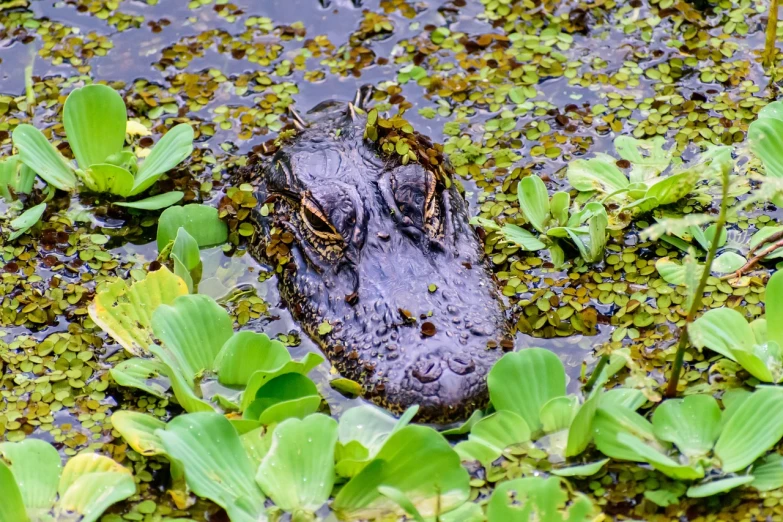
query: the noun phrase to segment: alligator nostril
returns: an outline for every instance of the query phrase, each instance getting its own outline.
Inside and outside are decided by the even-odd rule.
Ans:
[[[431,361],[421,361],[416,364],[411,374],[418,380],[423,383],[428,383],[436,380],[442,375],[442,369],[439,362]]]
[[[449,359],[448,364],[449,368],[455,373],[459,375],[465,375],[473,372],[475,368],[475,363],[471,358],[467,357],[453,357]]]

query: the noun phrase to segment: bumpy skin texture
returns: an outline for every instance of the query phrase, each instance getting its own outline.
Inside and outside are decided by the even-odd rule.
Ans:
[[[271,161],[259,163],[243,177],[256,186],[258,199],[273,206],[267,218],[255,213],[258,229],[250,250],[259,260],[277,264],[270,256],[270,241],[286,232],[293,235],[287,262],[278,277],[281,295],[302,327],[320,345],[339,373],[362,384],[365,397],[397,414],[413,404],[420,404],[419,421],[445,423],[461,420],[488,402],[486,374],[503,353],[499,342],[509,338],[509,327],[503,306],[476,233],[469,225],[465,201],[452,184],[448,189],[420,164],[401,165],[398,160],[380,155],[375,144],[362,138],[367,120],[346,104],[327,101],[308,113],[309,126],[277,151]],[[303,206],[320,212],[327,224],[302,211]],[[330,333],[319,336],[318,327],[325,321],[333,325]],[[434,336],[421,333],[424,321],[435,326]],[[313,233],[313,228],[330,237],[325,240]],[[427,207],[427,193],[435,195]],[[332,240],[335,231],[342,240]]]

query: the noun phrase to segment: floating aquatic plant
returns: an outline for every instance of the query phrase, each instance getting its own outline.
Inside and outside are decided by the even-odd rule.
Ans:
[[[270,427],[266,434],[256,429],[240,435],[230,421],[218,413],[204,412],[179,416],[165,425],[143,414],[123,413],[114,427],[134,446],[151,454],[165,456],[182,467],[190,490],[197,495],[211,500],[225,509],[233,522],[266,520],[268,509],[264,506],[267,495],[276,505],[275,509],[291,512],[296,520],[313,520],[313,514],[335,493],[333,489],[337,476],[335,469],[335,452],[338,447],[339,427],[335,421],[321,414],[311,414],[301,419],[287,419]],[[411,508],[425,517],[433,517],[457,509],[469,498],[469,475],[460,465],[458,456],[441,435],[431,428],[420,426],[403,426],[384,435],[377,434],[362,441],[373,447],[362,446],[368,453],[374,453],[363,468],[336,492],[332,508],[342,521],[401,515]]]
[[[571,200],[568,192],[555,192],[550,199],[544,182],[537,176],[524,177],[518,184],[518,198],[520,209],[526,221],[541,235],[537,236],[524,228],[513,224],[497,225],[494,221],[475,217],[472,222],[480,225],[491,231],[499,231],[507,241],[516,245],[525,250],[535,251],[548,248],[553,262],[557,267],[564,262],[564,251],[558,240],[567,240],[576,247],[581,257],[590,264],[602,260],[607,239],[607,215],[603,206],[597,203],[588,203],[584,208],[570,212]]]
[[[612,201],[620,204],[615,221],[611,228],[621,228],[629,223],[629,219],[620,217],[621,212],[643,213],[663,205],[674,203],[693,191],[699,179],[710,177],[713,172],[723,170],[725,164],[731,161],[731,147],[715,147],[702,154],[701,160],[694,165],[672,173],[665,174],[672,162],[672,149],[663,150],[664,138],[658,137],[648,140],[640,140],[627,136],[618,136],[613,143],[621,161],[607,154],[598,154],[592,159],[578,159],[570,162],[566,173],[569,183],[578,190],[584,192],[596,192],[603,203]],[[631,168],[627,176],[620,167]]]
[[[89,191],[127,197],[136,196],[147,190],[164,174],[175,167],[192,153],[194,133],[189,124],[179,124],[166,133],[140,165],[133,152],[124,148],[127,125],[126,108],[121,96],[111,87],[96,84],[76,89],[66,98],[63,121],[69,144],[77,163],[76,168],[50,144],[41,131],[28,124],[18,125],[13,133],[13,142],[19,153],[20,160],[49,184],[61,190],[74,191],[79,179]],[[163,208],[179,201],[184,195],[178,191],[129,204],[138,208],[154,209]]]
[[[765,388],[742,396],[730,403],[721,411],[716,400],[710,395],[694,395],[681,399],[667,399],[657,408],[650,422],[632,409],[616,404],[609,406],[599,405],[594,422],[594,438],[597,448],[607,456],[617,459],[644,462],[674,479],[692,482],[685,494],[694,498],[710,496],[754,482],[754,475],[747,473],[735,475],[744,470],[776,444],[783,436],[783,388]],[[709,480],[702,480],[708,475],[711,471]]]
[[[78,520],[82,522],[95,522],[108,507],[135,494],[136,486],[130,470],[107,457],[86,453],[71,457],[63,468],[60,456],[55,447],[44,441],[33,438],[15,443],[0,443],[0,490],[2,497],[0,504],[0,522],[25,522]]]

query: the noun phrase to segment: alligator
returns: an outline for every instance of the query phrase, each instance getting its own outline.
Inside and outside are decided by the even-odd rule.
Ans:
[[[469,223],[467,204],[450,178],[453,173],[447,161],[436,166],[426,162],[404,162],[399,154],[386,154],[377,143],[365,137],[368,118],[359,95],[355,102],[324,101],[307,113],[307,122],[294,112],[299,131],[246,169],[242,180],[253,184],[260,204],[250,217],[257,230],[247,249],[259,261],[277,267],[280,296],[298,323],[321,348],[341,375],[360,384],[364,397],[396,414],[419,404],[417,420],[444,425],[463,419],[488,403],[487,374],[494,363],[513,345],[507,315],[479,237]],[[415,142],[431,153],[437,149],[426,137],[413,132]]]

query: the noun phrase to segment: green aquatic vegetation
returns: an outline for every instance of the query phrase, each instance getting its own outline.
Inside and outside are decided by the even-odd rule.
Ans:
[[[717,255],[718,246],[729,215],[728,196],[731,184],[730,174],[732,169],[730,154],[726,157],[725,148],[713,149],[721,157],[716,166],[720,168],[719,179],[722,192],[720,200],[720,208],[717,216],[703,215],[694,215],[677,218],[664,219],[642,232],[642,238],[656,240],[665,234],[678,235],[692,227],[714,222],[715,227],[703,267],[712,267]],[[669,398],[676,396],[686,348],[689,341],[689,329],[702,305],[704,291],[711,271],[698,266],[690,254],[686,260],[682,276],[687,292],[685,307],[687,313],[684,326],[681,331],[666,393]]]
[[[741,313],[731,308],[720,308],[709,310],[691,325],[690,341],[699,349],[708,348],[738,363],[755,378],[762,382],[778,384],[783,380],[783,327],[777,319],[783,312],[783,273],[777,272],[770,277],[766,287],[766,302],[765,317],[757,319],[749,323]]]
[[[7,158],[0,160],[0,194],[8,203],[13,202],[17,194],[29,194],[32,190],[35,179],[35,173],[26,165],[19,160],[19,156],[12,156]]]
[[[219,217],[217,209],[207,205],[195,204],[171,207],[164,210],[159,219],[157,233],[157,245],[160,252],[166,250],[170,242],[174,241],[179,233],[180,229],[184,229],[190,237],[194,239],[199,248],[203,248],[223,244],[228,240],[228,230],[226,225]]]
[[[36,439],[29,439],[15,443],[0,443],[0,490],[2,494],[0,505],[0,522],[34,522],[79,520],[83,522],[95,522],[109,506],[136,494],[136,486],[130,470],[111,459],[97,454],[84,453],[70,458],[63,468],[58,451],[47,442]]]
[[[607,231],[608,219],[604,207],[597,203],[588,203],[584,208],[571,210],[571,200],[568,192],[555,192],[550,199],[544,182],[537,176],[533,175],[524,178],[519,182],[517,195],[520,209],[527,222],[540,234],[539,236],[519,226],[513,224],[497,225],[494,221],[482,218],[475,218],[470,221],[474,224],[478,224],[491,231],[499,231],[507,241],[516,245],[525,250],[534,251],[548,248],[553,263],[559,267],[565,260],[565,254],[559,240],[567,240],[576,247],[581,257],[588,263],[594,263],[602,259],[607,240]]]
[[[266,425],[294,416],[302,417],[317,410],[322,401],[314,384],[305,375],[324,360],[321,356],[309,352],[302,361],[293,361],[284,345],[261,334],[247,331],[234,333],[232,321],[227,312],[210,297],[203,295],[181,295],[168,304],[159,304],[151,313],[149,326],[160,344],[150,342],[147,347],[154,359],[131,358],[112,368],[111,375],[122,385],[136,387],[163,398],[170,387],[180,405],[188,412],[213,411],[216,406],[207,399],[212,398],[225,408],[242,411],[246,420]]]
[[[506,450],[512,446],[537,440],[540,447],[545,445],[549,454],[564,457],[574,457],[583,452],[592,440],[592,423],[597,407],[603,399],[599,387],[582,402],[576,395],[566,395],[565,370],[558,356],[547,350],[540,348],[529,348],[519,352],[507,354],[493,366],[488,376],[490,400],[496,412],[482,418],[472,425],[467,441],[459,442],[455,448],[464,460],[477,460],[487,468],[501,455],[509,456]],[[585,476],[597,473],[608,460],[560,468],[552,472],[565,476]],[[602,382],[619,369],[617,362],[623,359],[617,356],[599,378]]]
[[[526,477],[507,481],[500,484],[494,490],[487,506],[487,522],[503,522],[507,521],[524,522],[540,521],[545,522],[586,522],[592,520],[596,513],[595,507],[589,498],[580,493],[576,493],[570,499],[566,489],[562,488],[562,479],[555,477]]]
[[[171,248],[169,256],[173,263],[174,274],[183,279],[186,283],[190,293],[195,293],[202,274],[202,265],[198,242],[187,231],[184,227],[180,227]]]
[[[748,147],[761,161],[764,167],[766,175],[777,178],[783,178],[783,160],[780,155],[780,148],[783,144],[783,101],[775,101],[763,107],[759,112],[756,120],[751,123],[748,129]],[[779,204],[782,200],[779,196],[775,201]]]
[[[725,408],[722,412],[717,402],[711,395],[693,395],[680,399],[667,399],[656,409],[650,422],[631,408],[616,404],[609,406],[599,405],[594,421],[594,438],[597,449],[611,458],[646,463],[673,479],[691,483],[685,494],[693,498],[711,496],[753,482],[755,477],[750,473],[734,475],[744,470],[776,444],[783,436],[783,388],[763,388],[751,393],[737,395],[732,402],[727,399]]]
[[[706,255],[714,238],[716,227],[714,223],[704,229],[697,225],[690,225],[683,231],[678,231],[673,234],[661,236],[661,240],[671,244],[686,253],[698,252],[698,257]],[[745,257],[730,249],[745,246],[736,244],[727,246],[728,235],[724,227],[722,235],[718,240],[718,248],[728,247],[716,257],[711,267],[711,271],[722,274],[734,272],[743,266],[748,261]],[[659,261],[655,264],[661,276],[668,282],[672,284],[682,284],[674,281],[679,279],[677,272],[673,267],[671,261]],[[664,266],[659,267],[659,263]]]
[[[621,216],[623,212],[640,213],[647,212],[661,206],[674,203],[692,192],[699,180],[711,177],[716,170],[724,170],[731,159],[731,147],[714,147],[702,154],[700,161],[693,165],[675,172],[665,173],[671,167],[673,149],[663,150],[664,138],[658,137],[648,140],[640,140],[627,136],[618,136],[613,143],[620,160],[606,154],[598,154],[592,159],[578,159],[570,162],[566,173],[569,183],[580,192],[596,192],[602,203],[615,202],[621,205],[613,218],[612,228],[623,228],[631,221]],[[627,176],[620,168],[631,168]]]
[[[76,89],[65,100],[63,121],[67,138],[77,163],[76,168],[51,145],[41,131],[29,124],[21,124],[13,131],[13,142],[19,153],[20,160],[49,184],[60,190],[75,191],[80,180],[89,191],[115,195],[125,198],[139,195],[148,189],[164,174],[189,157],[193,150],[193,129],[187,124],[179,124],[166,133],[140,165],[135,154],[124,147],[126,132],[128,124],[125,104],[121,96],[111,87],[96,84]],[[182,198],[182,192],[156,197],[133,203],[136,208],[157,209],[170,205]]]
[[[25,233],[37,223],[39,222],[45,211],[47,206],[45,201],[26,210],[20,215],[9,222],[9,227],[11,231],[7,240],[12,241]]]
[[[205,412],[182,415],[165,424],[145,414],[119,412],[120,420],[114,426],[133,447],[145,450],[147,455],[161,455],[182,466],[189,489],[197,495],[211,500],[225,509],[233,522],[266,520],[271,511],[280,510],[292,513],[295,520],[313,520],[315,512],[334,494],[332,509],[341,520],[367,519],[402,514],[411,509],[427,518],[454,511],[467,501],[470,489],[468,473],[460,465],[458,456],[441,435],[431,428],[420,426],[402,426],[384,436],[382,442],[372,436],[366,443],[379,443],[375,455],[353,478],[334,491],[338,476],[334,468],[340,429],[335,421],[321,414],[312,414],[300,419],[287,419],[273,425],[265,432],[256,429],[240,435],[233,423],[216,412]],[[268,509],[263,505],[267,496],[277,505]]]
[[[336,471],[341,477],[350,478],[357,474],[376,456],[389,436],[408,425],[415,414],[418,410],[418,406],[411,407],[398,419],[377,407],[368,404],[364,404],[350,409],[340,416],[338,431],[338,442],[336,448]]]

